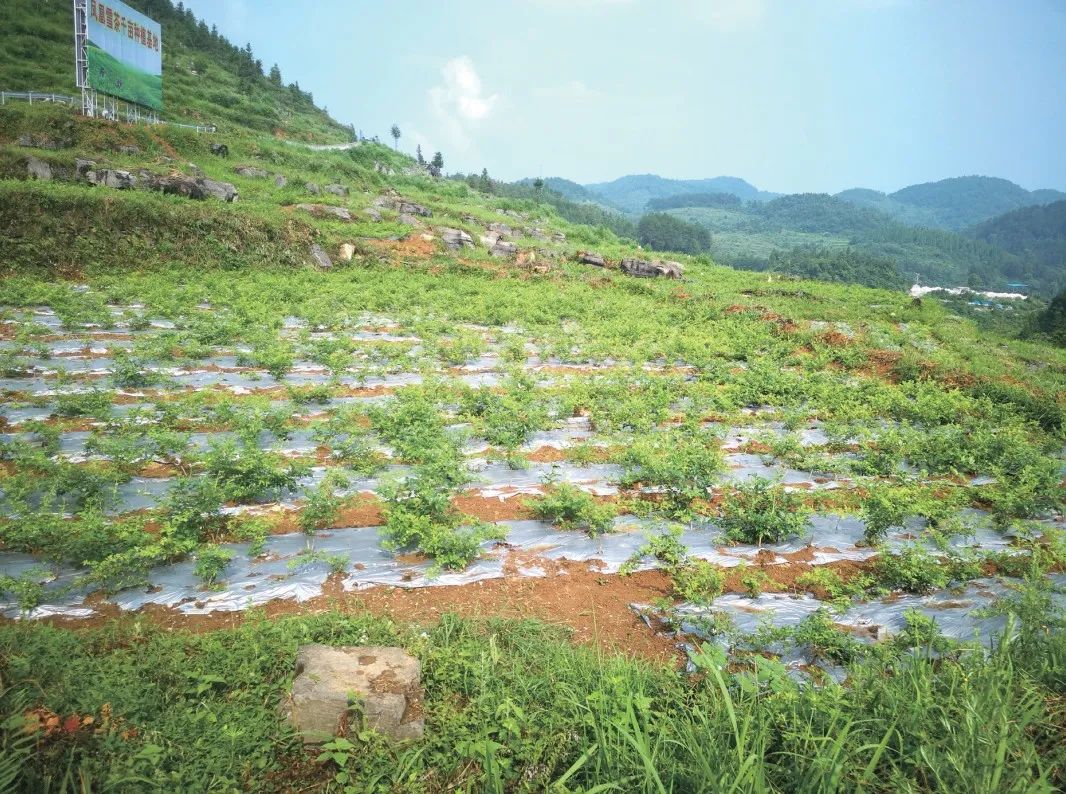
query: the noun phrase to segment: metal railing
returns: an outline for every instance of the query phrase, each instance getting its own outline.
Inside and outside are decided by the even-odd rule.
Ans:
[[[82,103],[79,98],[62,94],[26,91],[0,91],[0,106],[4,105],[9,101],[26,101],[30,104],[37,103],[63,104],[75,107],[80,107]],[[214,125],[196,125],[163,120],[156,118],[141,117],[135,120],[150,123],[165,124],[169,126],[191,129],[203,133],[214,133],[218,128]],[[118,120],[118,114],[113,112],[97,114],[101,117],[113,120]],[[127,120],[134,120],[127,113]]]

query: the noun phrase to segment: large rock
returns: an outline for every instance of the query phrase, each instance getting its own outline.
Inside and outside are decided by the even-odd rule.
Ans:
[[[323,189],[324,191],[333,195],[344,197],[349,196],[349,189],[343,185],[337,184],[328,184]]]
[[[320,195],[322,189],[315,183],[309,182],[304,184],[304,187],[306,191],[314,195]]]
[[[93,171],[87,171],[86,177],[90,183],[100,186],[108,187],[121,190],[132,189],[136,186],[136,177],[127,171],[112,169],[101,169]]]
[[[354,245],[350,243],[342,243],[339,249],[339,260],[346,262],[351,261],[356,250]]]
[[[233,184],[229,183],[205,178],[197,179],[205,194],[221,200],[228,203],[232,203],[237,201],[239,197],[238,191]]]
[[[330,269],[333,265],[332,260],[326,251],[320,246],[314,243],[311,248],[311,255],[317,265],[324,269]]]
[[[424,732],[419,661],[397,647],[332,647],[320,645],[308,645],[298,648],[296,674],[291,692],[281,704],[288,720],[306,743],[322,743],[352,727],[357,730],[361,727],[372,729],[393,739],[406,740],[421,738]]]
[[[498,240],[489,250],[490,254],[495,257],[511,257],[516,255],[518,251],[518,247],[515,243],[501,240]]]
[[[465,231],[451,228],[441,228],[440,233],[441,239],[450,250],[457,250],[464,247],[474,247],[474,242],[471,236]]]
[[[147,183],[150,188],[159,190],[165,194],[178,195],[189,198],[201,200],[206,198],[207,194],[194,178],[181,175],[172,175],[152,178]]]
[[[605,267],[606,263],[603,256],[594,252],[579,252],[577,258],[580,263],[601,267]]]
[[[52,170],[51,166],[48,162],[33,156],[26,157],[26,164],[27,174],[30,179],[45,181],[50,181],[52,178]]]
[[[401,213],[398,217],[398,221],[402,224],[414,227],[419,227],[422,225],[418,218],[408,213]]]
[[[267,171],[260,168],[249,166],[239,166],[234,169],[237,174],[244,177],[253,178],[265,178],[269,175]]]
[[[397,206],[398,213],[410,214],[422,217],[432,217],[432,211],[421,205],[412,202],[404,201],[400,201]]]
[[[232,184],[199,177],[194,177],[181,174],[161,175],[147,174],[145,171],[142,175],[142,180],[146,187],[153,190],[158,190],[166,194],[177,195],[196,200],[202,200],[212,197],[229,203],[237,201],[238,195],[236,188]]]
[[[506,224],[493,222],[488,225],[488,231],[496,233],[499,237],[511,236],[513,232],[512,228]]]
[[[370,217],[371,220],[375,222],[379,222],[383,219],[379,211],[373,207],[366,207],[361,211],[365,214]]]
[[[296,209],[302,210],[310,213],[318,217],[334,217],[341,220],[349,222],[353,220],[349,210],[346,208],[337,206],[320,204],[306,204],[302,203],[296,205]]]
[[[631,258],[621,260],[620,267],[622,272],[631,276],[643,278],[664,277],[677,279],[681,277],[681,266],[675,262],[649,261]]]

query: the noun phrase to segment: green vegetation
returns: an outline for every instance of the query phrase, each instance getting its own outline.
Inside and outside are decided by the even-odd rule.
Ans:
[[[664,213],[649,213],[641,217],[637,227],[638,241],[644,246],[657,251],[679,251],[691,254],[702,253],[710,248],[711,238],[708,232],[702,227],[681,220]]]
[[[252,619],[237,629],[196,634],[157,630],[135,621],[81,632],[17,625],[0,627],[0,649],[6,662],[2,709],[18,716],[4,727],[4,767],[23,790],[70,785],[130,788],[290,789],[296,785],[325,788],[342,773],[353,790],[586,789],[610,780],[631,791],[704,790],[709,780],[747,790],[801,791],[825,785],[827,773],[841,788],[1050,791],[1062,783],[1061,703],[1063,633],[1046,633],[1041,624],[1025,624],[1017,640],[994,647],[991,654],[951,652],[936,661],[908,649],[912,635],[900,639],[893,660],[863,659],[862,648],[823,619],[808,619],[792,635],[831,659],[853,660],[851,685],[814,687],[793,682],[779,663],[756,656],[727,673],[720,653],[708,646],[692,656],[701,675],[689,678],[670,670],[574,647],[556,630],[526,622],[465,622],[448,617],[424,634],[375,618],[325,614],[280,620]],[[313,642],[335,645],[402,645],[420,657],[425,677],[426,740],[397,748],[370,733],[358,733],[316,763],[302,754],[298,740],[277,718],[275,708],[291,679],[296,646]],[[28,716],[35,726],[53,713],[78,722],[37,736],[33,754],[20,737],[23,710],[33,702],[45,710]]]
[[[68,630],[33,620],[0,623],[0,785],[24,790],[687,791],[720,787],[741,790],[1053,790],[1063,786],[1064,633],[1046,579],[1066,562],[1061,530],[1043,518],[1062,508],[1061,452],[1066,436],[1066,352],[1036,337],[1023,341],[899,292],[807,280],[841,266],[889,287],[886,264],[848,237],[859,226],[869,241],[885,232],[881,217],[824,197],[791,197],[753,206],[705,197],[724,185],[691,184],[700,207],[742,233],[747,223],[816,238],[827,227],[845,250],[814,250],[785,283],[721,266],[664,236],[686,279],[639,279],[574,261],[593,246],[611,261],[640,254],[632,222],[553,180],[503,187],[487,175],[439,180],[443,155],[422,163],[371,141],[345,151],[312,151],[277,140],[280,135],[340,139],[344,132],[240,52],[199,26],[168,18],[169,58],[205,59],[202,85],[242,98],[226,110],[228,160],[211,154],[211,138],[187,130],[76,120],[68,109],[10,106],[0,112],[0,314],[4,324],[4,407],[12,422],[0,443],[0,545],[36,562],[0,580],[11,615],[79,593],[146,586],[153,567],[180,563],[197,577],[195,601],[227,586],[239,541],[256,558],[284,531],[300,550],[275,575],[282,579],[313,565],[357,578],[359,569],[321,540],[361,511],[356,528],[379,526],[382,557],[418,556],[410,571],[461,571],[484,554],[506,562],[506,522],[488,523],[502,489],[478,488],[504,471],[544,487],[517,510],[597,537],[574,544],[632,543],[632,536],[606,533],[623,513],[647,522],[649,537],[622,569],[654,565],[671,578],[652,598],[675,627],[674,601],[720,610],[707,621],[727,651],[684,636],[695,673],[577,644],[564,628],[535,622],[467,621],[429,611],[380,617],[356,593],[292,618],[253,612],[217,631],[173,629],[163,607]],[[356,730],[310,753],[276,715],[300,644],[401,644],[422,661],[427,738],[405,746]],[[722,611],[726,603],[772,592],[811,592],[831,607],[893,591],[924,594],[991,575],[1018,598],[992,607],[1013,616],[1005,637],[978,646],[947,639],[923,613],[911,611],[895,638],[870,644],[840,629],[826,608],[787,628],[766,625],[742,637]],[[807,563],[792,586],[775,565],[746,564],[732,574],[685,548],[685,532],[764,545],[806,534],[812,513],[861,515],[877,557],[830,568]],[[72,177],[78,158],[121,170],[182,171],[236,184],[239,203],[90,186]],[[462,229],[476,242],[490,224],[506,224],[519,251],[543,264],[491,256],[483,245],[447,251],[440,229]],[[837,487],[787,490],[774,479],[733,479],[736,467],[794,468]],[[955,550],[949,540],[972,529],[963,508],[978,508],[998,548]],[[641,585],[604,572],[572,578],[586,594]],[[797,648],[815,663],[801,671],[822,685],[799,683],[778,656]],[[988,246],[941,230],[918,234],[977,256]],[[324,270],[310,261],[312,244],[334,255],[345,243],[353,255]],[[394,196],[426,206],[417,230],[400,220]],[[53,168],[54,182],[26,182],[28,154]],[[349,210],[351,222],[296,208],[310,200]],[[565,485],[547,460],[590,468]],[[547,430],[578,443],[533,450]],[[601,500],[584,490],[603,479],[620,494]],[[742,428],[748,441],[724,451],[723,437]],[[311,199],[306,183],[346,187]],[[642,177],[627,201],[656,193]],[[267,171],[267,178],[236,174],[238,163]],[[0,32],[24,48],[24,26]],[[644,226],[682,229],[653,213]],[[155,501],[129,498],[152,485]]]
[[[802,536],[807,528],[810,512],[803,504],[802,498],[794,492],[787,491],[783,486],[761,477],[754,477],[740,484],[723,500],[719,522],[730,538],[736,541],[761,545],[765,542],[777,542],[791,537]]]
[[[892,260],[874,256],[853,248],[834,249],[812,246],[804,246],[785,251],[773,251],[770,255],[767,266],[769,270],[808,279],[859,284],[869,287],[900,290],[908,288],[908,282],[899,272]]]
[[[563,483],[554,487],[551,493],[537,500],[533,506],[533,514],[538,518],[551,523],[563,529],[581,529],[592,535],[603,533],[611,529],[615,512],[610,505],[599,504],[592,496],[571,485]]]

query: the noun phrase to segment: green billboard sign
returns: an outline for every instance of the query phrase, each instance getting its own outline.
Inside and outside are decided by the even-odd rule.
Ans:
[[[162,110],[162,51],[161,28],[158,23],[117,0],[89,0],[85,40],[86,83],[95,91],[123,99],[154,110]]]

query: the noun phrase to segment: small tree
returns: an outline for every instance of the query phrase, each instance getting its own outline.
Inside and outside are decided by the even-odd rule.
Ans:
[[[429,165],[431,175],[435,177],[439,177],[442,175],[444,164],[442,152],[436,151]]]
[[[391,128],[390,133],[394,140],[394,148],[398,148],[398,142],[402,134],[400,129],[397,124],[393,124]]]
[[[276,63],[270,68],[269,78],[271,83],[277,86],[281,86],[283,83],[282,75],[279,67]]]
[[[539,194],[543,189],[545,184],[543,178],[537,177],[533,183],[533,187],[535,191]]]
[[[420,145],[416,145],[416,159],[417,163],[421,166],[425,166],[426,164]]]

